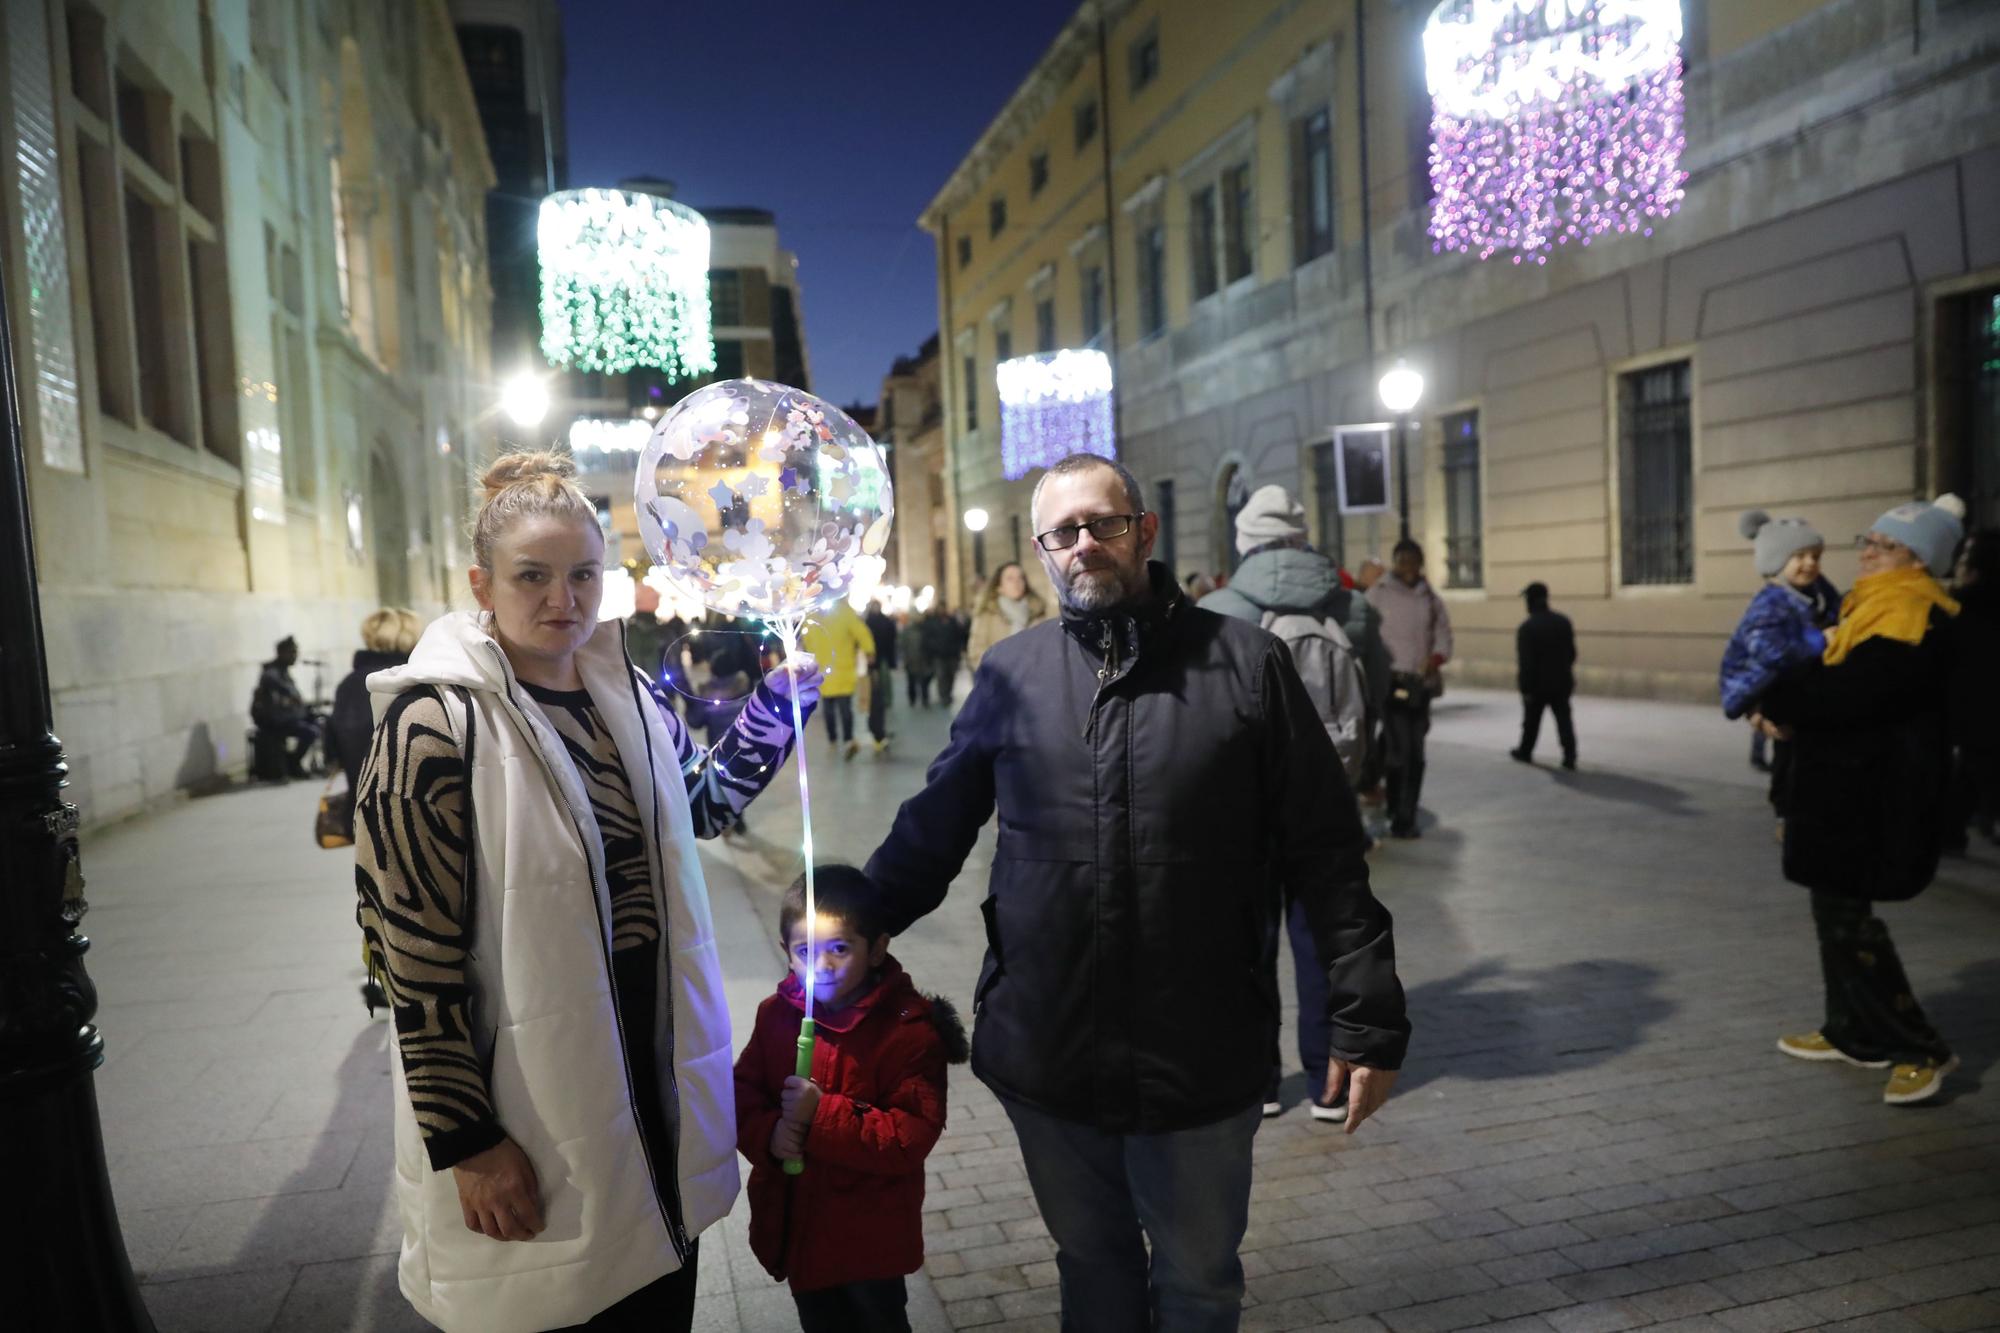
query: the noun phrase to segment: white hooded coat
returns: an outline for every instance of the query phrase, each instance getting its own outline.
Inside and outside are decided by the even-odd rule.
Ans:
[[[369,677],[378,722],[396,693],[437,685],[469,772],[470,1022],[500,1127],[527,1153],[538,1178],[546,1227],[530,1242],[497,1242],[465,1227],[452,1172],[430,1169],[399,1060],[394,1060],[396,1193],[404,1224],[399,1285],[420,1314],[450,1333],[529,1333],[578,1323],[682,1266],[693,1237],[728,1214],[738,1189],[729,1019],[704,879],[673,737],[624,654],[621,623],[606,622],[576,656],[583,681],[617,744],[641,817],[662,929],[654,1033],[659,1098],[676,1141],[649,1147],[675,1159],[660,1175],[674,1184],[679,1200],[661,1198],[640,1133],[610,965],[612,917],[600,836],[587,796],[559,738],[517,680],[484,615],[459,611],[430,624],[407,664]]]

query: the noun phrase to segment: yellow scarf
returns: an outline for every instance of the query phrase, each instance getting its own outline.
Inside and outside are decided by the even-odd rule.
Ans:
[[[1827,665],[1839,665],[1858,644],[1878,635],[1913,645],[1921,641],[1928,627],[1931,608],[1940,607],[1949,615],[1956,615],[1960,608],[1930,573],[1922,566],[1910,566],[1860,578],[1843,598],[1838,625],[1828,633],[1824,659]]]

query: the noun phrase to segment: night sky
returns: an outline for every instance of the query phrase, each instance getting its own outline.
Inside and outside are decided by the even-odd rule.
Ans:
[[[901,0],[563,0],[571,187],[612,186],[629,175],[657,175],[677,182],[677,198],[693,206],[748,205],[774,210],[781,243],[797,253],[813,390],[837,403],[873,402],[894,356],[911,353],[937,326],[934,248],[914,221],[1077,8],[1077,0],[1015,0],[1002,6]]]

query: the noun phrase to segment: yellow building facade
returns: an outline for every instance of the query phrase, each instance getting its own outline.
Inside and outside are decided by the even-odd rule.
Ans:
[[[1684,3],[1687,197],[1649,236],[1619,234],[1524,265],[1433,251],[1429,225],[1431,112],[1420,37],[1435,4],[1095,0],[1082,6],[921,217],[936,240],[952,507],[992,515],[982,540],[956,529],[965,594],[1007,558],[1033,562],[1028,478],[1002,477],[994,364],[1048,346],[1102,348],[1115,362],[1119,450],[1164,521],[1160,556],[1182,574],[1231,569],[1233,511],[1255,486],[1279,482],[1306,501],[1318,543],[1352,565],[1398,539],[1398,514],[1341,515],[1331,487],[1333,429],[1385,419],[1375,384],[1400,359],[1427,378],[1405,445],[1409,523],[1459,627],[1461,678],[1509,683],[1521,587],[1541,579],[1578,626],[1584,689],[1708,698],[1723,640],[1757,582],[1736,518],[1751,505],[1812,519],[1839,547],[1889,504],[1947,488],[1967,493],[1983,522],[2000,521],[2000,424],[1992,420],[2000,269],[2000,111],[1991,95],[2000,7],[1942,0],[1905,8],[1848,0]],[[1848,581],[1853,560],[1836,548],[1830,572]]]

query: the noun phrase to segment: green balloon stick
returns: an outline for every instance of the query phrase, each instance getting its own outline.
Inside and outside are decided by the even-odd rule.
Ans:
[[[812,1018],[805,1018],[797,1042],[796,1077],[810,1080],[816,1039],[816,1023]],[[788,1159],[782,1165],[783,1173],[794,1176],[801,1174],[804,1168],[803,1159]]]

